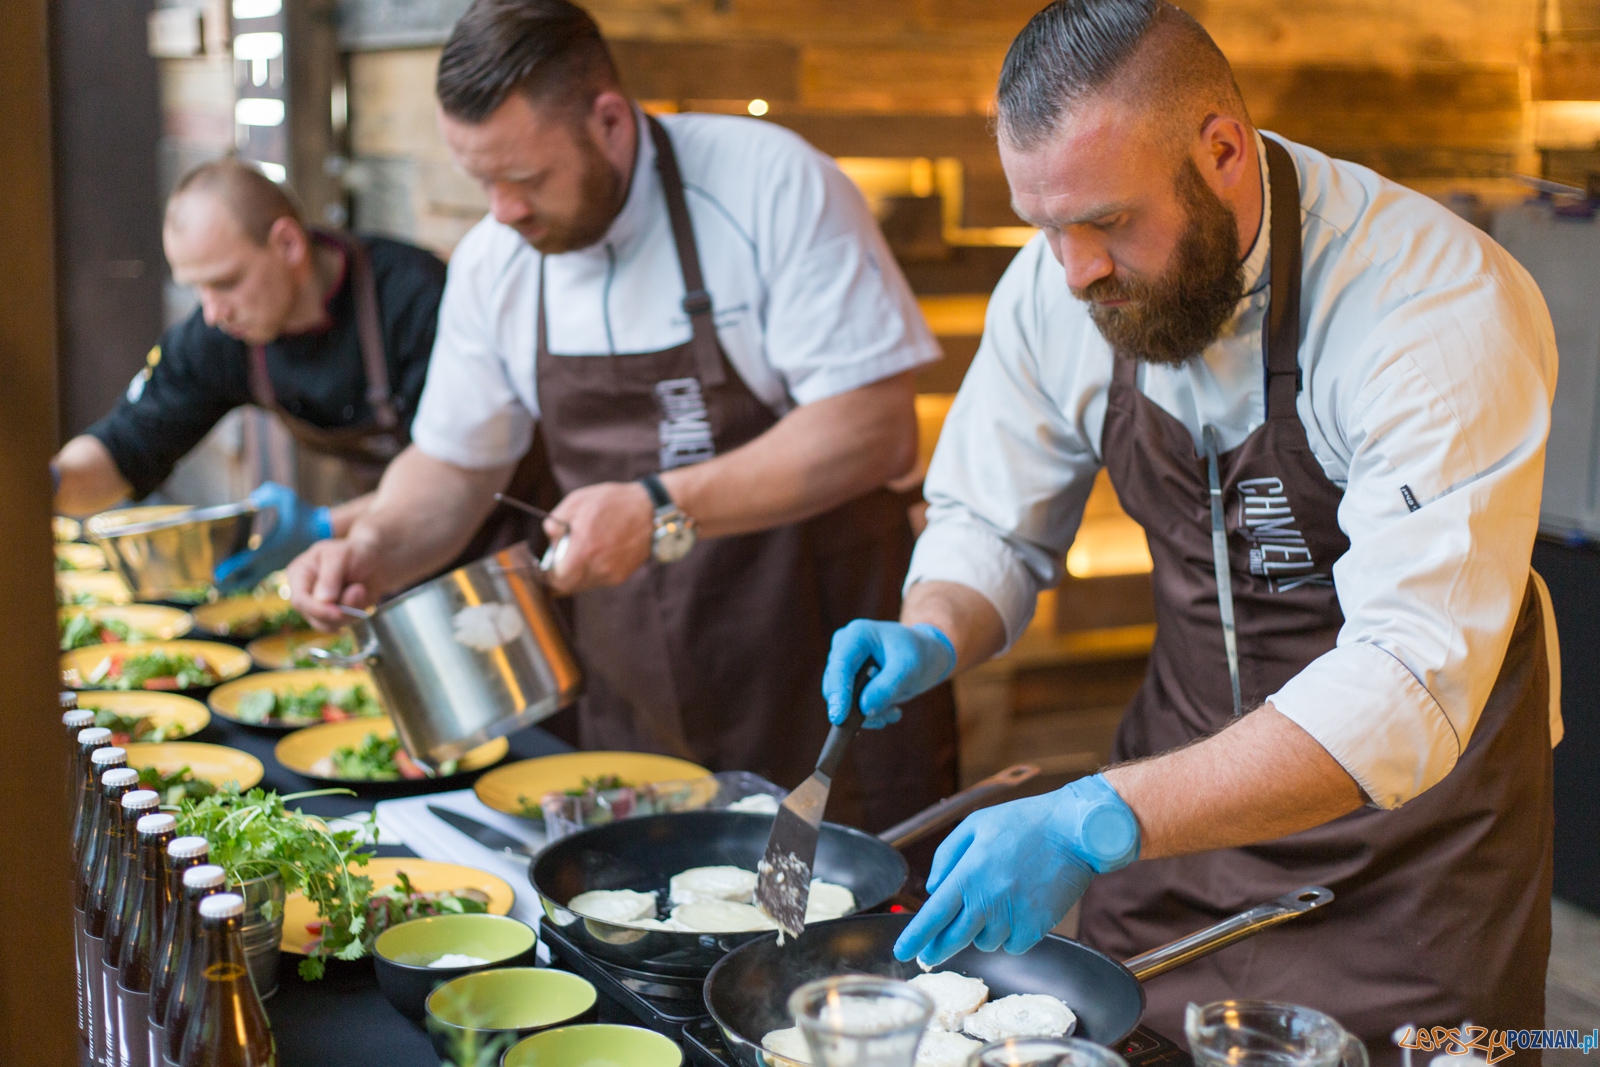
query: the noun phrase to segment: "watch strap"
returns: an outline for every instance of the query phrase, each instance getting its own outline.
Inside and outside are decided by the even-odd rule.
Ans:
[[[650,473],[636,479],[646,490],[656,511],[674,508],[674,502],[657,475]]]

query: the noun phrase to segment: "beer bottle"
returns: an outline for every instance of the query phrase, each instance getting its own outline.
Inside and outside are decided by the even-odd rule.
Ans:
[[[140,881],[137,820],[144,815],[155,812],[159,804],[159,795],[149,789],[135,789],[124,794],[121,800],[120,856],[115,880],[108,893],[102,957],[101,978],[108,1020],[107,1040],[105,1051],[107,1065],[124,1066],[124,1036],[118,1024],[118,1007],[119,961],[129,916],[128,905],[132,890]]]
[[[208,864],[192,868],[184,873],[185,900],[182,906],[187,912],[188,932],[183,941],[175,969],[162,1022],[164,1033],[163,1063],[177,1065],[187,1023],[198,995],[199,973],[203,967],[203,947],[198,907],[200,902],[222,891],[225,881],[225,874],[221,867]]]
[[[80,800],[82,777],[85,770],[84,755],[78,745],[77,736],[83,729],[94,728],[94,712],[76,708],[75,701],[72,707],[63,709],[61,721],[65,730],[67,745],[66,769],[67,801],[74,815],[73,823],[76,828],[76,809]]]
[[[209,851],[209,843],[202,837],[191,836],[176,839],[167,846],[168,868],[167,899],[154,956],[149,1017],[152,1049],[152,1067],[159,1067],[165,1046],[165,1029],[162,1024],[182,948],[192,936],[191,918],[197,901],[188,898],[183,879],[188,870],[205,864]]]
[[[75,816],[73,858],[76,868],[75,905],[81,911],[88,866],[86,855],[92,835],[96,832],[99,812],[102,806],[101,775],[112,767],[126,766],[126,751],[111,744],[111,730],[103,728],[91,727],[79,732],[78,740],[80,752],[85,764]]]
[[[78,894],[82,879],[80,865],[97,800],[96,784],[92,759],[96,751],[110,747],[110,730],[90,726],[79,731],[75,756],[79,781],[75,784],[73,841],[72,845],[73,875],[69,888],[73,913],[78,1035],[82,1043],[87,1041],[87,1020],[85,994],[85,957],[87,942],[84,927],[84,914]],[[92,720],[92,711],[67,714],[89,714]]]
[[[137,787],[137,771],[122,765],[115,765],[101,772],[101,794],[96,808],[94,829],[86,852],[86,870],[83,911],[86,946],[84,965],[87,1033],[91,1061],[96,1064],[105,1064],[110,1017],[103,987],[104,938],[106,930],[107,910],[121,858],[122,839],[121,799]],[[102,748],[95,753],[96,763],[125,763],[125,752],[119,748]]]
[[[154,948],[166,883],[164,866],[165,850],[175,835],[176,820],[171,814],[156,813],[141,815],[136,825],[139,863],[137,880],[130,884],[129,903],[117,968],[119,1059],[123,1067],[148,1067],[151,1063],[151,1037],[148,1020]]]
[[[185,1028],[178,1067],[276,1067],[275,1043],[266,1014],[249,973],[241,933],[244,899],[236,893],[220,893],[201,900],[199,910],[204,962],[200,970],[199,995]]]

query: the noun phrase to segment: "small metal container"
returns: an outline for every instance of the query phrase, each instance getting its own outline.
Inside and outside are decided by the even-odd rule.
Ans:
[[[407,751],[419,761],[433,765],[459,758],[473,748],[548,717],[578,698],[583,677],[551,606],[542,581],[545,571],[521,542],[412,589],[369,612],[358,612],[357,632],[366,642],[354,656],[336,656],[314,648],[310,653],[330,665],[364,666],[370,671]]]
[[[257,506],[247,501],[205,508],[134,508],[101,513],[86,521],[85,533],[103,549],[111,568],[121,575],[139,600],[175,599],[200,600],[212,586],[215,566],[232,555],[260,543],[255,521],[261,513]]]
[[[242,929],[242,939],[250,974],[259,996],[266,998],[277,992],[280,945],[283,938],[285,890],[280,874],[274,873],[246,881],[236,888],[246,901]]]

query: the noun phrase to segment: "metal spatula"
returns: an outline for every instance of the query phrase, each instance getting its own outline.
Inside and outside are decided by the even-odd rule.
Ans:
[[[763,858],[758,865],[758,880],[754,896],[756,906],[791,936],[798,937],[803,930],[819,833],[833,778],[841,765],[848,745],[864,720],[859,705],[861,693],[875,671],[870,663],[859,671],[854,681],[848,717],[844,723],[831,728],[813,773],[784,799],[775,818]]]

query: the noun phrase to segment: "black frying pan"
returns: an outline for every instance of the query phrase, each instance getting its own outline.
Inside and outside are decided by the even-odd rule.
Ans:
[[[643,930],[574,915],[564,905],[583,891],[609,889],[656,891],[664,904],[671,876],[694,867],[730,865],[754,871],[764,853],[773,822],[771,815],[718,810],[635,817],[587,829],[546,847],[530,867],[529,876],[549,920],[577,945],[596,958],[655,975],[699,980],[729,951],[765,933],[704,934]],[[1039,768],[1025,764],[1011,767],[947,799],[878,836],[834,823],[822,823],[813,871],[814,877],[848,887],[855,896],[858,912],[880,907],[899,891],[909,871],[898,850],[950,822],[982,800],[1011,789],[1036,775]]]
[[[1022,955],[965,948],[937,968],[980,978],[989,986],[991,999],[1019,993],[1044,993],[1064,1001],[1079,1018],[1074,1035],[1113,1048],[1136,1027],[1146,1005],[1141,981],[1328,903],[1334,896],[1327,888],[1307,887],[1122,963],[1078,942],[1052,934]],[[912,917],[905,914],[858,915],[810,927],[780,948],[774,935],[764,934],[732,951],[710,971],[704,989],[704,1001],[738,1062],[746,1067],[793,1063],[760,1050],[761,1038],[770,1031],[795,1025],[786,1005],[791,992],[809,980],[847,973],[873,974],[905,980],[922,972],[916,963],[895,960],[891,948]]]

